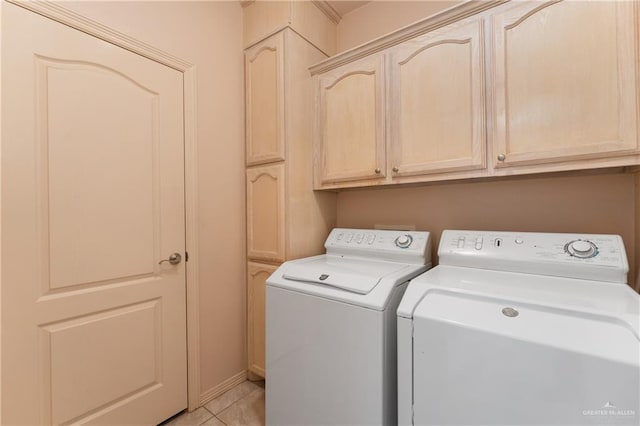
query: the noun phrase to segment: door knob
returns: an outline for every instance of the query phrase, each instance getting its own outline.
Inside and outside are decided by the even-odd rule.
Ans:
[[[159,262],[159,264],[166,262],[170,263],[172,265],[176,265],[180,263],[182,259],[182,258],[181,254],[176,252],[176,253],[171,254],[168,259],[164,259]]]

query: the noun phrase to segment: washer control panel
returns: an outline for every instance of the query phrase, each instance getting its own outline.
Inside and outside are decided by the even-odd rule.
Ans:
[[[422,231],[370,230],[366,229],[334,228],[325,242],[326,253],[344,256],[373,257],[384,260],[401,261],[424,264],[430,263],[430,233]]]
[[[522,233],[512,232],[447,230],[442,233],[438,252],[439,263],[443,264],[546,275],[590,279],[601,281],[625,282],[628,271],[628,264],[622,239],[619,235],[544,233]]]

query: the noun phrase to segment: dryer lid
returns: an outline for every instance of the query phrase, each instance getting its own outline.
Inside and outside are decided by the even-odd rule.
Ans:
[[[416,311],[413,324],[413,346],[409,346],[413,354],[413,403],[415,424],[514,424],[514,418],[525,419],[528,424],[637,424],[639,401],[640,346],[637,335],[628,323],[614,317],[540,305],[514,302],[489,295],[475,295],[455,293],[447,289],[438,289],[426,296]],[[628,414],[610,422],[600,417],[591,421],[585,420],[585,410],[604,410],[605,418],[610,404],[615,404],[614,411],[625,410]],[[531,409],[531,400],[544,409]],[[456,379],[451,379],[453,369]],[[459,410],[462,405],[469,410]]]

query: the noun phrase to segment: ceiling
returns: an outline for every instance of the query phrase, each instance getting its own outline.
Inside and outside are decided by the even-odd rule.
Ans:
[[[360,7],[369,2],[370,1],[358,1],[336,0],[332,0],[327,2],[342,16],[350,12],[355,9]]]

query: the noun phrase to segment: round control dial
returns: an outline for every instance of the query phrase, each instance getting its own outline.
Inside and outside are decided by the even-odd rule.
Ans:
[[[399,236],[395,239],[395,245],[400,248],[407,248],[412,244],[413,240],[412,236],[408,234],[403,235]]]
[[[596,256],[598,253],[598,248],[593,242],[586,240],[575,240],[570,242],[565,245],[565,251],[572,256],[579,258],[590,258]]]

